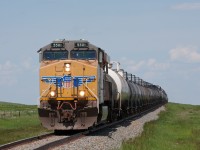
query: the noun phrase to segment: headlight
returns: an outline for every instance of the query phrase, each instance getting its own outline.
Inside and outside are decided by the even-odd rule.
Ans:
[[[82,98],[85,94],[85,92],[84,91],[80,91],[79,94]]]
[[[50,93],[51,97],[53,97],[57,94],[56,93],[55,91],[51,91]]]
[[[70,71],[70,68],[65,68],[65,71]]]
[[[70,64],[65,64],[66,68],[69,68],[70,66]]]
[[[65,64],[65,71],[68,71],[66,72],[70,71],[70,64]]]

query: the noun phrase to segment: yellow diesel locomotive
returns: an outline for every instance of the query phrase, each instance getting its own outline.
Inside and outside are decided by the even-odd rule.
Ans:
[[[88,128],[101,123],[115,120],[119,118],[133,114],[152,107],[159,104],[163,104],[167,102],[167,95],[161,87],[146,82],[141,79],[130,74],[119,68],[119,63],[117,63],[117,69],[112,69],[112,63],[110,62],[110,58],[104,50],[91,44],[85,40],[76,40],[72,41],[66,40],[56,40],[51,43],[43,47],[38,51],[40,58],[40,71],[39,75],[40,81],[40,100],[38,109],[39,117],[43,126],[52,130],[73,130],[88,129]]]

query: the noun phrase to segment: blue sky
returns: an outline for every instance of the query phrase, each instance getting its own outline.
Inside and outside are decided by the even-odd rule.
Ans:
[[[88,0],[83,1],[73,0],[17,0],[0,0],[0,7],[0,90],[1,97],[0,101],[4,101],[29,104],[36,104],[39,96],[39,80],[38,76],[39,64],[37,50],[56,39],[67,39],[71,40],[86,39],[92,43],[102,48],[111,56],[111,60],[118,61],[121,63],[121,67],[128,72],[132,73],[148,81],[161,86],[165,89],[171,102],[183,103],[200,105],[199,92],[200,94],[200,41],[200,1],[169,0],[164,2],[159,0],[145,1],[128,0],[124,1],[104,0],[100,1]]]

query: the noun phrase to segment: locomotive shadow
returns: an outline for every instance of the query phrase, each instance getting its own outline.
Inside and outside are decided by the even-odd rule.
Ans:
[[[80,133],[86,130],[55,130],[54,133],[55,135],[60,136],[69,136]]]
[[[111,138],[112,134],[116,132],[117,130],[117,128],[122,127],[129,127],[127,126],[131,125],[132,121],[134,121],[137,119],[132,119],[128,120],[124,120],[126,121],[120,123],[116,125],[112,125],[111,127],[107,127],[106,129],[102,129],[93,133],[92,133],[88,136],[107,136]]]

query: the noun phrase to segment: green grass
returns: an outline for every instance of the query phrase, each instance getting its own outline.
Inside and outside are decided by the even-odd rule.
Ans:
[[[32,110],[36,110],[37,106],[35,105],[30,105],[20,104],[14,103],[4,102],[0,102],[0,111],[19,111]]]
[[[147,123],[144,127],[144,131],[140,136],[133,140],[125,141],[127,142],[123,143],[120,149],[123,150],[200,150],[200,106],[185,105],[183,104],[168,103],[166,106],[166,110],[165,112],[161,112],[160,117],[158,120]]]
[[[11,112],[19,111],[32,111],[32,113],[22,113],[20,116],[16,117],[10,117],[0,118],[0,145],[22,139],[34,136],[48,132],[47,130],[42,127],[39,121],[37,111],[37,106],[33,105],[28,105],[16,104],[10,103],[0,102],[0,111],[13,111]]]

